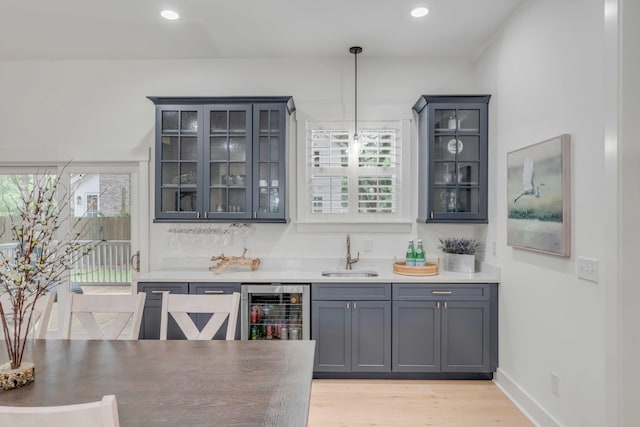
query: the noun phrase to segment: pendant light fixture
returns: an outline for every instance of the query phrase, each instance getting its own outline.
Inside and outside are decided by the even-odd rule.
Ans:
[[[363,51],[362,47],[354,46],[349,48],[350,53],[354,54],[354,62],[355,86],[354,84],[355,92],[354,103],[355,107],[354,122],[354,131],[353,140],[355,149],[359,148],[359,139],[358,130],[357,115],[358,107],[357,88],[358,90],[357,81],[358,77],[357,68],[357,55]]]

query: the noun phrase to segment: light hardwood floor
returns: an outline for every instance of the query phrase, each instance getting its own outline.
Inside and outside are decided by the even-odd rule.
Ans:
[[[387,380],[313,380],[308,427],[397,426],[407,427],[416,426],[436,426],[440,427],[469,426],[477,427],[488,426],[520,427],[533,425],[498,388],[492,381],[457,381]]]

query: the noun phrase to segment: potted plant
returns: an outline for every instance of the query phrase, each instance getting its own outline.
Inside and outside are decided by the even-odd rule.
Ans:
[[[50,285],[62,282],[68,275],[76,260],[91,251],[96,244],[78,241],[83,229],[70,236],[59,229],[68,220],[66,196],[59,200],[60,175],[35,174],[29,181],[15,181],[19,196],[12,202],[4,201],[9,211],[8,225],[11,241],[16,244],[15,249],[10,255],[0,251],[0,295],[8,294],[10,311],[0,303],[0,319],[4,335],[4,340],[9,362],[0,366],[0,388],[6,389],[19,387],[34,380],[34,367],[32,363],[23,360],[29,331],[33,327],[32,323],[35,304],[41,296],[47,292]],[[76,222],[73,229],[78,229]]]
[[[468,273],[475,273],[475,254],[482,249],[482,243],[473,238],[457,237],[439,238],[439,248],[446,254],[443,258],[443,268],[448,271]]]

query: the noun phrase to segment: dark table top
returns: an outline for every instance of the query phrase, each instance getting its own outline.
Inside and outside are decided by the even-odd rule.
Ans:
[[[0,405],[13,406],[44,406],[80,403],[100,400],[103,395],[114,394],[117,400],[121,426],[256,426],[306,426],[310,399],[315,341],[216,341],[150,340],[128,341],[36,340],[31,351],[25,355],[25,361],[34,361],[36,378],[33,384],[18,389],[0,392]],[[0,344],[0,360],[5,359],[6,349]]]

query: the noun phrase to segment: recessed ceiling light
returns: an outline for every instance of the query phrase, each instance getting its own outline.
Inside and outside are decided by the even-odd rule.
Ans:
[[[164,10],[161,12],[161,16],[166,19],[169,20],[175,20],[179,19],[179,15],[177,12],[170,10]]]
[[[416,8],[411,11],[411,16],[416,17],[422,17],[426,16],[429,12],[428,8],[420,7],[418,8]]]

